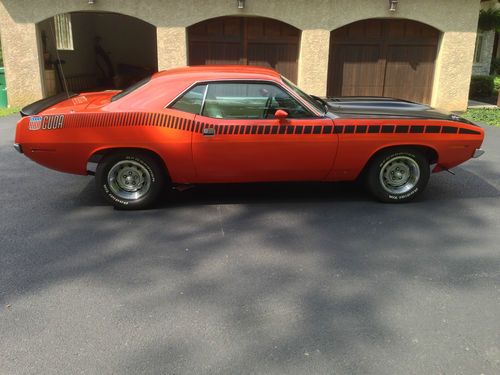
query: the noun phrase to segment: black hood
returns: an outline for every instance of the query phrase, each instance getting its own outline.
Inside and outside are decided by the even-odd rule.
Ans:
[[[378,118],[382,117],[389,118],[433,119],[440,120],[457,121],[472,124],[471,122],[456,115],[450,112],[440,111],[426,105],[398,99],[382,97],[331,97],[324,99],[327,103],[330,112],[335,115],[342,118]]]

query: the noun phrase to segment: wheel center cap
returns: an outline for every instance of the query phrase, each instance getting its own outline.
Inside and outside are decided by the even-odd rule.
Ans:
[[[121,181],[119,183],[121,187],[122,188],[127,191],[132,192],[139,190],[141,188],[144,181],[140,174],[135,170],[128,169],[126,169],[122,171],[121,176],[122,176]]]
[[[139,163],[134,161],[124,160],[115,164],[108,173],[108,184],[114,194],[124,199],[138,199],[143,196],[149,191],[151,184],[151,177],[147,169],[146,169]]]

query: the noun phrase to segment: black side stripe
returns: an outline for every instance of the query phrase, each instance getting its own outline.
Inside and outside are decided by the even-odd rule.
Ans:
[[[356,133],[366,133],[367,129],[367,126],[365,125],[358,125],[356,128]]]
[[[260,125],[208,124],[186,118],[162,113],[132,112],[125,112],[121,113],[65,114],[64,127],[73,128],[129,127],[142,126],[152,126],[198,133],[202,133],[205,127],[214,128],[215,134],[224,135],[274,135],[278,134],[285,135],[307,135],[354,134],[358,135],[371,134],[448,134],[481,135],[481,131],[450,125],[340,125]],[[46,116],[50,118],[56,115]]]
[[[424,126],[418,126],[413,125],[410,129],[410,133],[423,133],[424,131]]]
[[[442,131],[442,133],[456,134],[458,130],[458,128],[450,126],[443,126]]]
[[[481,133],[477,131],[468,129],[466,128],[460,128],[459,131],[460,134],[471,134],[480,135]]]
[[[346,127],[345,125],[344,133],[349,134],[350,134],[354,133],[355,127],[356,126],[348,125]]]
[[[439,126],[426,126],[425,133],[440,133],[441,127]]]

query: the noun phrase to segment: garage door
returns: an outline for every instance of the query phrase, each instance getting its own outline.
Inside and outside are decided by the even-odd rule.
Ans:
[[[392,97],[427,103],[431,100],[435,63],[439,38],[439,31],[427,25],[415,21],[403,20],[372,19],[357,22],[333,31],[331,37],[328,84],[328,96],[383,96]]]
[[[299,53],[300,30],[282,22],[264,18],[223,17],[205,21],[194,25],[188,28],[189,60],[189,65],[227,64],[256,65],[272,67],[293,81],[297,81],[297,65]]]

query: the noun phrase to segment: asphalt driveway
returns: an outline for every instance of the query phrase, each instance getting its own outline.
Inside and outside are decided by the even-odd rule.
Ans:
[[[456,176],[445,173],[432,176],[428,189],[418,202],[404,205],[381,205],[351,184],[300,184],[202,187],[182,193],[170,192],[158,209],[140,212],[116,212],[99,197],[92,178],[67,175],[39,167],[11,147],[17,115],[0,119],[0,374],[10,374],[376,374],[500,374],[500,128],[487,128],[486,155],[455,169]]]

